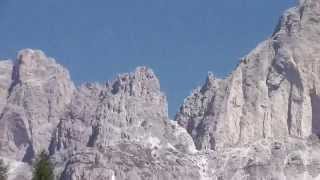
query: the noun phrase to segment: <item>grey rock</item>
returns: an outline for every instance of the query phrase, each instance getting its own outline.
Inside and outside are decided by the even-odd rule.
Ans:
[[[177,114],[176,119],[179,124],[186,129],[193,138],[197,149],[207,149],[214,150],[216,143],[214,137],[214,135],[210,132],[214,132],[216,129],[217,122],[214,117],[219,113],[216,109],[219,109],[225,95],[224,94],[226,86],[223,80],[215,78],[210,72],[207,78],[205,85],[196,89],[192,93],[192,95],[185,99],[185,101],[181,108],[180,112]]]
[[[260,44],[250,54],[243,58],[233,73],[224,79],[215,78],[210,72],[204,85],[196,89],[186,99],[176,117],[176,121],[169,120],[166,97],[161,91],[159,81],[151,69],[139,66],[134,72],[120,75],[114,80],[105,84],[95,83],[86,83],[75,89],[67,70],[39,50],[26,49],[20,52],[15,62],[0,61],[0,156],[10,163],[9,179],[31,179],[31,163],[37,153],[42,150],[48,150],[55,167],[56,180],[149,180],[160,179],[203,180],[320,180],[320,115],[318,111],[320,107],[320,67],[320,0],[305,0],[299,2],[298,6],[285,12],[272,36]]]
[[[74,86],[69,77],[68,71],[58,64],[52,59],[47,57],[42,51],[27,49],[20,52],[13,68],[12,75],[12,82],[10,86],[6,104],[3,110],[0,118],[1,136],[1,155],[10,157],[14,159],[28,161],[32,159],[36,153],[48,148],[53,132],[60,120],[60,116],[64,111],[66,105],[70,103],[74,90]]]
[[[8,73],[3,72],[3,84],[5,84],[3,92],[4,105],[0,120],[1,136],[0,154],[8,158],[13,162],[20,161],[31,163],[37,153],[43,150],[48,150],[51,154],[56,167],[57,178],[71,178],[98,179],[96,171],[103,173],[102,179],[112,177],[112,172],[122,173],[124,177],[131,177],[120,169],[116,171],[107,171],[103,166],[92,172],[84,172],[85,167],[78,163],[71,165],[74,159],[78,157],[73,154],[79,154],[80,161],[87,156],[84,152],[88,151],[97,152],[101,154],[108,153],[97,151],[103,149],[120,148],[115,154],[121,156],[127,153],[121,150],[120,145],[127,143],[128,148],[132,148],[128,154],[135,155],[148,152],[152,149],[156,149],[164,154],[169,150],[187,154],[191,154],[196,152],[193,141],[184,128],[180,127],[177,123],[169,119],[168,115],[166,98],[160,90],[159,81],[151,70],[145,67],[138,67],[135,72],[121,75],[115,80],[104,85],[97,83],[83,85],[76,89],[71,81],[67,71],[53,60],[40,51],[28,49],[19,52],[17,60],[12,67],[9,62],[3,62],[2,69],[8,69]],[[10,179],[23,178],[19,169],[13,168]],[[178,172],[172,171],[170,176],[179,176],[186,172],[186,168],[182,167]],[[146,173],[152,174],[147,169],[140,172],[139,176],[144,177]],[[160,166],[156,176],[162,177],[161,172],[165,171]],[[100,161],[106,163],[107,158]],[[119,158],[124,159],[129,158],[125,156]],[[96,160],[89,158],[91,162]],[[133,150],[142,150],[136,152]]]
[[[4,161],[4,163],[8,168],[8,173],[7,171],[8,179],[9,180],[30,180],[32,176],[32,169],[30,165],[29,164],[2,157],[0,157],[0,159]]]
[[[178,179],[207,180],[273,180],[317,180],[320,176],[320,143],[318,139],[310,140],[304,140],[293,138],[288,138],[286,142],[273,139],[263,139],[249,145],[230,148],[226,148],[220,151],[204,151],[193,154],[188,154],[172,149],[168,149],[148,148],[139,144],[131,143],[121,143],[112,147],[98,148],[87,148],[69,154],[60,179],[72,180],[91,179],[124,180],[129,179],[136,180],[149,179],[147,180],[160,179]]]
[[[225,79],[221,80],[210,80],[216,84],[210,87],[207,83],[188,98],[175,119],[182,125],[186,127],[193,138],[198,149],[215,149],[245,145],[264,138],[275,138],[285,141],[288,137],[307,138],[313,134],[320,135],[319,126],[320,122],[318,110],[319,106],[319,72],[320,62],[319,58],[320,40],[319,32],[320,28],[319,18],[320,6],[320,0],[301,1],[299,5],[286,11],[282,17],[273,35],[261,44],[248,55],[242,59],[236,70]]]
[[[124,179],[139,180],[166,179],[189,180],[198,179],[200,178],[199,169],[187,155],[183,153],[175,151],[169,151],[161,149],[152,148],[146,148],[138,144],[132,143],[126,144],[125,142],[112,147],[102,148],[97,151],[96,149],[87,149],[73,154],[68,162],[65,170],[62,175],[62,179],[67,180],[80,180],[84,179],[89,180],[126,180]]]
[[[52,151],[67,149],[72,149],[76,150],[85,147],[105,147],[115,145],[123,141],[138,142],[153,147],[155,146],[160,147],[170,145],[188,151],[195,151],[194,145],[184,129],[169,120],[168,115],[166,98],[160,90],[159,81],[150,69],[143,67],[138,67],[134,73],[121,75],[115,80],[103,86],[98,84],[87,84],[80,87],[73,99],[68,109],[62,119],[58,127],[55,138],[52,144]],[[185,141],[180,141],[182,137]]]
[[[0,111],[1,113],[3,108],[6,104],[6,103],[9,92],[10,87],[12,83],[12,77],[11,79],[12,74],[13,66],[12,62],[9,60],[5,61],[0,61]]]
[[[209,168],[208,175],[211,179],[228,180],[288,180],[286,179],[295,180],[317,180],[320,176],[320,172],[319,139],[313,142],[309,140],[304,140],[293,138],[288,138],[286,142],[273,139],[263,139],[249,145],[236,148],[225,148],[224,151],[218,151],[213,157],[212,153],[208,157],[208,166]]]

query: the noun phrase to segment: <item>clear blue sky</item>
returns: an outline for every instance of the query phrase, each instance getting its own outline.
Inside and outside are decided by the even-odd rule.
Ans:
[[[1,59],[9,58],[14,59],[18,50],[24,48],[32,48],[41,49],[54,58],[69,69],[73,80],[77,83],[97,81],[104,82],[113,78],[117,73],[132,71],[136,66],[143,65],[151,67],[160,79],[162,89],[168,97],[170,115],[173,116],[186,96],[190,94],[192,89],[203,83],[208,71],[212,71],[216,76],[223,77],[230,73],[241,57],[245,55],[261,41],[268,37],[272,32],[282,12],[289,7],[295,5],[295,0],[143,0],[0,0],[0,55]]]

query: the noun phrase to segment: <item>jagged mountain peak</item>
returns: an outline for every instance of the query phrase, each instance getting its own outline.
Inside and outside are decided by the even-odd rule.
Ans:
[[[56,62],[56,60],[52,58],[47,56],[43,51],[39,50],[28,49],[24,49],[18,52],[17,58],[14,64],[14,76],[13,74],[14,81],[20,82],[24,82],[33,81],[33,82],[38,81],[37,83],[42,83],[40,82],[47,83],[44,81],[48,81],[61,78],[70,80],[70,76],[68,70]]]
[[[320,112],[320,60],[320,27],[319,0],[304,0],[296,7],[285,12],[274,34],[242,59],[236,69],[226,79],[219,79],[209,73],[203,86],[194,90],[190,96],[186,98],[176,117],[176,122],[169,120],[168,115],[166,98],[160,89],[159,80],[151,69],[139,66],[134,72],[120,75],[105,85],[97,83],[86,83],[76,89],[69,77],[67,70],[40,51],[27,49],[20,52],[15,64],[8,62],[0,62],[0,156],[25,162],[30,164],[40,150],[45,149],[49,151],[56,168],[55,174],[62,180],[115,180],[134,179],[138,180],[165,179],[206,180],[210,179],[229,180],[253,180],[257,179],[266,180],[315,180],[320,178]],[[28,174],[24,170],[28,165],[13,161],[13,172],[30,180]]]
[[[319,0],[303,1],[296,7],[290,9],[284,13],[274,34],[243,58],[240,63],[230,76],[211,87],[206,82],[201,89],[206,90],[199,94],[197,90],[188,97],[177,116],[177,120],[184,126],[193,137],[198,149],[212,149],[251,143],[259,139],[270,137],[284,140],[289,137],[295,137],[306,138],[319,131],[318,121],[320,121],[317,111],[319,97],[309,92],[319,92],[319,77],[320,63],[319,59],[320,41]]]
[[[18,63],[21,64],[30,65],[35,64],[35,62],[45,61],[47,58],[47,57],[44,52],[40,50],[30,49],[23,49],[18,52],[17,59]]]
[[[212,72],[208,72],[208,74],[206,78],[205,83],[200,89],[201,92],[203,92],[211,88],[213,88],[217,86],[217,85],[221,80],[221,79],[216,77]]]
[[[144,66],[139,66],[138,68],[137,66],[134,72],[134,75],[140,77],[144,78],[142,77],[144,77],[148,79],[155,79],[153,78],[157,79],[157,76],[156,78],[155,74],[151,68]]]
[[[151,69],[143,66],[144,67],[137,67],[134,72],[130,73],[120,74],[116,79],[112,81],[107,83],[107,86],[113,94],[122,93],[130,94],[132,96],[148,96],[154,94],[161,94],[160,85],[159,80]]]

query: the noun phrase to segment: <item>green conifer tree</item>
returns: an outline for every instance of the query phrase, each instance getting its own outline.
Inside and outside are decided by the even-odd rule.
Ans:
[[[54,180],[54,168],[52,163],[50,159],[50,156],[44,151],[42,151],[37,157],[34,165],[33,176],[32,180]]]
[[[8,166],[6,165],[5,164],[3,160],[0,160],[0,180],[7,180],[8,172]]]

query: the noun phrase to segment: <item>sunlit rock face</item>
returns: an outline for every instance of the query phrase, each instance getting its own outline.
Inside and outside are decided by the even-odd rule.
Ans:
[[[235,70],[226,79],[220,79],[209,73],[204,85],[196,89],[186,99],[176,117],[176,121],[169,120],[166,97],[161,90],[159,81],[154,72],[146,67],[138,67],[132,73],[121,74],[115,79],[106,83],[88,83],[75,87],[66,69],[39,50],[26,49],[19,52],[16,61],[0,61],[0,156],[9,166],[9,180],[31,180],[31,164],[36,154],[43,150],[49,151],[54,164],[56,180],[152,180],[156,179],[183,180],[314,180],[320,179],[320,97],[320,0],[307,0],[299,2],[298,6],[285,12],[271,37],[257,46],[251,53],[243,58]]]
[[[61,66],[56,64],[54,60],[46,56],[42,51],[27,49],[19,52],[17,59],[11,67],[10,84],[6,89],[7,90],[5,102],[0,119],[0,125],[2,129],[0,137],[1,149],[1,155],[8,156],[17,160],[23,160],[28,161],[32,159],[34,155],[43,149],[47,149],[50,143],[52,135],[60,120],[60,116],[65,109],[66,105],[70,103],[73,92],[75,88],[69,77],[68,71]]]
[[[147,178],[174,179],[174,177],[180,177],[184,179],[194,179],[191,177],[200,177],[200,168],[193,168],[193,172],[188,173],[188,168],[181,165],[178,161],[190,161],[187,155],[196,153],[195,147],[192,139],[185,130],[176,123],[168,118],[167,103],[166,98],[160,90],[160,86],[159,81],[151,69],[144,67],[138,67],[134,72],[127,74],[121,74],[114,80],[103,85],[99,84],[85,84],[79,87],[65,113],[61,118],[54,137],[51,142],[50,151],[61,170],[58,174],[61,174],[61,179],[67,179],[74,180],[83,178],[88,179],[143,179]],[[61,163],[61,159],[67,159],[67,164]],[[197,167],[195,164],[187,163],[192,167]]]
[[[248,144],[263,138],[275,138],[284,140],[289,137],[306,138],[313,134],[320,135],[319,127],[320,117],[319,113],[320,71],[320,0],[307,0],[300,2],[299,6],[287,10],[282,17],[273,35],[242,59],[236,70],[225,79],[219,80],[209,76],[207,82],[203,87],[196,90],[191,96],[187,98],[176,118],[179,123],[186,128],[193,138],[198,149],[216,149]]]
[[[192,156],[188,157],[188,155],[172,149],[168,150],[161,148],[157,149],[153,148],[148,148],[135,143],[120,143],[118,145],[97,150],[92,148],[83,150],[71,155],[67,166],[61,177],[66,180],[80,180],[83,176],[87,179],[107,180],[120,179],[131,179],[135,180],[152,179],[187,179],[185,180],[201,179],[201,174],[200,169],[195,162],[196,161]]]
[[[82,173],[81,164],[77,163],[71,167],[71,163],[76,158],[75,154],[79,154],[80,161],[87,156],[82,152],[91,151],[106,155],[103,149],[120,148],[116,149],[120,159],[130,158],[121,156],[127,151],[133,155],[147,152],[157,160],[157,155],[161,152],[166,156],[166,151],[172,151],[171,156],[175,156],[174,152],[179,153],[187,158],[186,154],[192,154],[196,153],[193,141],[184,128],[180,127],[177,123],[169,119],[168,114],[166,97],[160,90],[160,82],[151,69],[144,67],[138,67],[134,72],[120,75],[114,80],[105,84],[93,83],[88,83],[75,88],[67,70],[39,50],[26,49],[19,52],[16,61],[1,61],[0,88],[1,107],[2,112],[0,118],[0,157],[9,158],[8,162],[24,162],[31,163],[37,153],[43,150],[49,151],[55,161],[57,178],[63,174],[62,179],[74,178],[97,179],[95,172],[79,176],[76,173]],[[13,167],[11,171],[17,172],[10,174],[10,178],[23,177],[29,179]],[[187,169],[177,171],[173,170],[171,176],[179,176],[186,173]],[[160,168],[165,165],[162,164],[154,177],[167,177],[160,174],[168,169]],[[131,177],[120,169],[126,166],[110,172],[122,173],[124,177]],[[145,173],[152,169],[152,163],[148,170],[144,170],[136,176],[143,177]],[[120,145],[125,143],[128,149],[121,149]],[[101,162],[107,161],[103,155]],[[139,163],[139,159],[130,163]],[[177,164],[174,158],[169,160]],[[111,176],[107,172],[104,178]],[[195,168],[195,174],[200,175]],[[160,163],[167,163],[165,159]],[[70,168],[76,172],[71,173]],[[147,162],[148,158],[143,160]]]
[[[13,65],[11,61],[7,60],[8,61],[0,61],[0,111],[2,111],[2,110],[5,105],[7,101],[7,99],[9,92],[9,91],[12,81],[11,75],[12,76]]]
[[[70,146],[77,146],[78,139],[84,141],[76,134],[83,135],[87,134],[85,143],[79,142],[85,146],[107,146],[112,145],[122,140],[135,140],[146,139],[149,135],[151,131],[159,136],[164,133],[164,122],[168,120],[166,100],[164,96],[160,91],[159,83],[152,71],[146,68],[138,68],[134,73],[121,75],[114,81],[106,84],[107,85],[89,84],[80,87],[70,106],[70,110],[66,113],[64,122],[63,120],[59,126],[58,139],[58,149]],[[74,130],[71,133],[75,139],[64,139],[67,132]],[[88,125],[92,127],[89,130]],[[88,132],[81,132],[83,130]],[[76,123],[82,123],[77,125]]]
[[[173,146],[177,148],[183,148],[187,151],[195,151],[192,139],[187,135],[186,131],[168,118],[167,103],[165,96],[160,90],[159,81],[151,70],[145,67],[139,67],[133,73],[120,75],[117,79],[104,85],[96,84],[85,84],[79,88],[61,120],[52,143],[51,150],[53,152],[65,149],[78,149],[82,147],[103,147],[115,145],[119,143],[128,141],[141,143],[147,146]],[[181,137],[186,139],[180,142]]]

